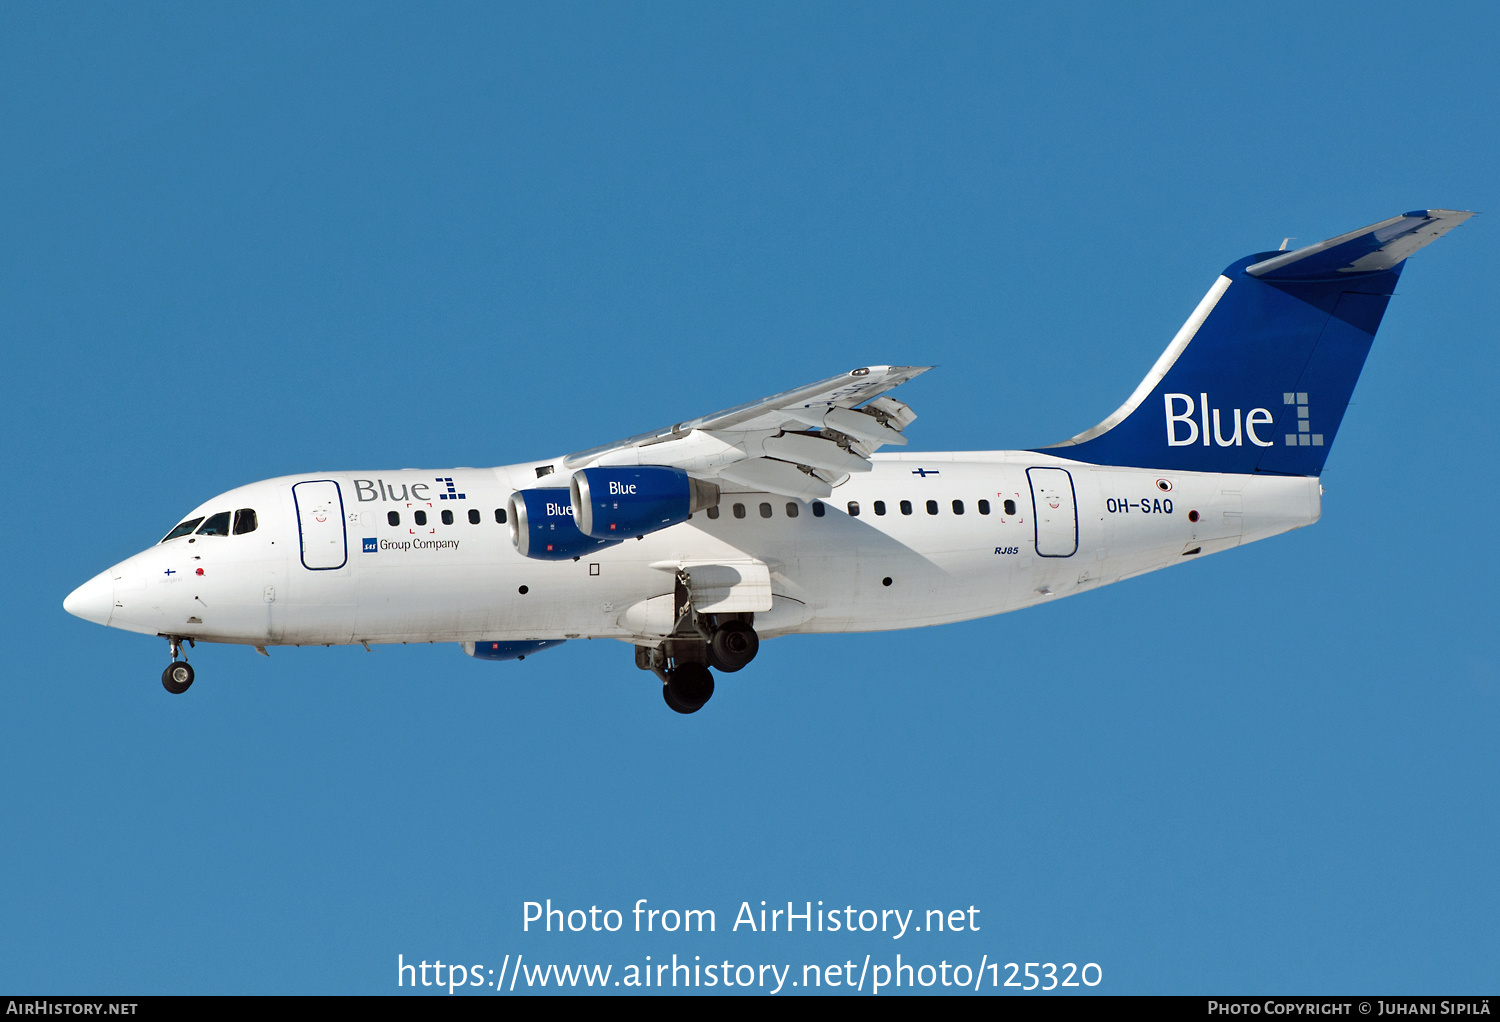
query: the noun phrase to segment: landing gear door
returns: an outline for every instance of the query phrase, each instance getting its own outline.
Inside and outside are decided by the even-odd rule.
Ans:
[[[724,614],[729,613],[761,613],[770,611],[773,605],[772,586],[768,565],[759,561],[727,562],[709,563],[683,563],[684,570],[688,572],[690,580],[689,586],[695,609],[702,613]]]
[[[1027,472],[1033,499],[1036,550],[1040,557],[1070,557],[1078,550],[1078,527],[1075,494],[1070,474],[1066,470],[1053,468],[1029,468]]]
[[[325,570],[341,568],[347,563],[347,546],[343,505],[339,485],[333,480],[301,481],[292,487],[299,528],[302,565],[311,570]]]

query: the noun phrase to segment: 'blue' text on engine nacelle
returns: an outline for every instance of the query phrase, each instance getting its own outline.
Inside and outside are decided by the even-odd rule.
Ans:
[[[583,535],[576,526],[568,489],[559,488],[522,490],[513,493],[509,502],[509,517],[512,539],[518,551],[524,556],[536,559],[565,560],[612,545],[619,541],[603,541]]]
[[[686,521],[692,512],[718,504],[720,490],[716,484],[693,478],[680,469],[657,466],[588,468],[575,473],[570,484],[571,505],[577,527],[582,534],[598,539],[615,539],[643,535]]]

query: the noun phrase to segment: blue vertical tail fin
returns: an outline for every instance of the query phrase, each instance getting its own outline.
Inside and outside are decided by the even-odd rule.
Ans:
[[[1474,214],[1448,210],[1423,210],[1404,214],[1296,251],[1259,253],[1234,262],[1223,272],[1135,392],[1114,414],[1090,430],[1043,451],[1082,462],[1170,470],[1319,475],[1406,258]]]

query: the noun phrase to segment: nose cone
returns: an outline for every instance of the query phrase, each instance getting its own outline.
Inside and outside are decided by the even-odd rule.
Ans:
[[[66,612],[82,619],[107,626],[114,608],[114,586],[109,571],[96,576],[73,591],[65,600],[63,606]]]

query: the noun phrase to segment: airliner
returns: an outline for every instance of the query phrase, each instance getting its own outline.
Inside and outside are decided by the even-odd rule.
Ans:
[[[1224,269],[1128,400],[1099,424],[1063,442],[1033,450],[932,453],[905,452],[914,411],[888,394],[929,367],[874,365],[593,449],[502,467],[319,472],[255,482],[211,498],[183,517],[159,542],[99,574],[68,595],[63,609],[90,622],[167,639],[172,657],[161,678],[167,692],[183,694],[195,680],[186,652],[199,642],[270,646],[450,642],[482,660],[517,660],[573,639],[617,639],[634,647],[634,665],[659,682],[666,705],[684,715],[701,709],[715,692],[714,672],[736,672],[754,660],[761,640],[790,634],[906,629],[1021,610],[1313,524],[1321,515],[1320,474],[1406,257],[1474,215],[1464,211],[1419,209],[1304,248],[1253,253]]]

